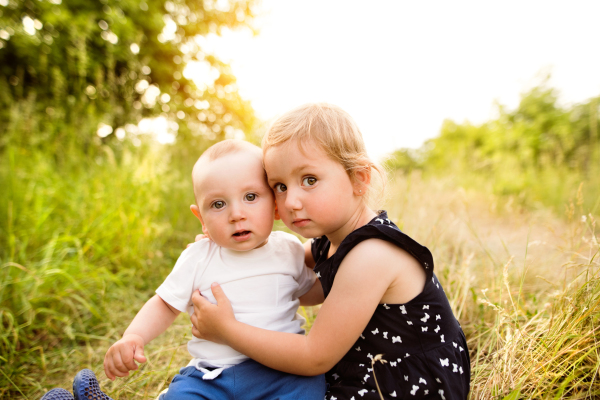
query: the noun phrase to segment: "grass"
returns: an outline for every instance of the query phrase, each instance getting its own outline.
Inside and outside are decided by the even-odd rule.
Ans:
[[[417,173],[407,177],[401,176],[393,187],[394,191],[390,214],[403,225],[403,229],[430,246],[436,260],[437,273],[467,336],[472,359],[472,399],[506,398],[549,399],[592,399],[600,396],[598,373],[600,369],[600,257],[595,217],[582,209],[583,195],[581,191],[573,194],[575,204],[570,204],[564,218],[559,218],[545,210],[533,211],[515,207],[509,200],[482,193],[456,190],[450,181],[422,181]]]
[[[58,386],[69,388],[76,371],[88,367],[96,372],[104,389],[115,399],[153,399],[189,359],[185,345],[190,336],[189,320],[182,314],[169,331],[145,348],[149,361],[127,378],[110,382],[101,370],[105,349],[120,336],[135,313],[168,272],[182,249],[200,229],[186,209],[192,198],[187,179],[159,149],[150,146],[140,151],[125,151],[117,157],[108,149],[90,159],[75,155],[58,161],[33,150],[9,149],[0,159],[0,181],[6,190],[0,201],[0,398],[39,399],[47,389]],[[533,398],[593,399],[600,396],[598,373],[600,366],[600,305],[599,248],[596,230],[596,217],[584,209],[585,190],[573,193],[565,215],[558,216],[544,207],[526,208],[518,202],[484,192],[460,189],[451,179],[435,178],[424,179],[417,173],[397,176],[390,186],[389,214],[403,230],[433,250],[437,273],[467,336],[472,360],[472,399]],[[309,328],[319,308],[309,308],[305,312]]]

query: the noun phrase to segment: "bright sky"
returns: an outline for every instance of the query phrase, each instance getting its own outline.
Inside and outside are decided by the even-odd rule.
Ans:
[[[262,16],[258,19],[259,35],[253,38],[248,32],[231,32],[213,42],[215,54],[231,63],[243,96],[251,101],[259,116],[267,120],[299,104],[315,101],[327,101],[341,106],[354,117],[362,131],[370,154],[377,157],[401,147],[419,147],[426,139],[436,136],[444,118],[479,123],[494,117],[494,100],[513,108],[518,104],[520,93],[533,85],[541,71],[552,71],[551,85],[560,90],[562,103],[579,102],[600,94],[600,35],[599,28],[600,2],[594,1],[440,1],[262,0]]]

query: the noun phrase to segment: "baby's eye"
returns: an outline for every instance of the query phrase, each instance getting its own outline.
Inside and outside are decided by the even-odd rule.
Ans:
[[[287,189],[287,187],[283,184],[279,183],[274,186],[274,191],[277,193],[282,193],[286,191]]]
[[[252,202],[252,201],[256,200],[257,196],[257,195],[253,193],[249,193],[245,195],[245,200],[248,201]]]
[[[215,201],[212,205],[212,207],[216,209],[220,209],[224,207],[225,206],[225,202],[223,201]]]
[[[313,177],[307,177],[302,180],[302,184],[305,186],[312,186],[317,183],[317,179]]]

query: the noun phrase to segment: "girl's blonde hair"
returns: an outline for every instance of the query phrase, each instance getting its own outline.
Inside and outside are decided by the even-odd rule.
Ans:
[[[264,153],[270,148],[292,140],[298,142],[301,152],[305,143],[311,141],[316,144],[333,160],[340,163],[348,173],[350,179],[354,180],[358,171],[367,171],[371,177],[370,183],[365,185],[364,201],[372,208],[376,208],[383,199],[387,179],[385,171],[381,165],[372,161],[368,156],[361,132],[355,122],[349,114],[337,106],[325,103],[310,103],[298,107],[278,117],[271,125],[262,140],[262,148]]]

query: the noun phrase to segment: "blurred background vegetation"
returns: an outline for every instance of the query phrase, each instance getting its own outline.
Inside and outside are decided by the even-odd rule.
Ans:
[[[394,152],[387,161],[388,168],[406,172],[417,170],[431,176],[453,176],[458,184],[467,187],[481,189],[504,196],[508,199],[530,207],[552,207],[559,212],[574,196],[580,184],[585,183],[587,209],[597,212],[600,205],[600,140],[598,115],[599,97],[595,97],[584,103],[561,107],[555,90],[547,85],[549,76],[538,85],[522,94],[519,106],[514,110],[509,110],[501,105],[496,106],[498,117],[480,125],[473,125],[468,122],[460,123],[449,120],[444,122],[438,137],[430,140],[418,149],[400,149]]]
[[[104,350],[120,335],[131,318],[167,274],[183,248],[201,228],[187,210],[193,199],[189,177],[194,161],[204,149],[223,138],[241,138],[258,143],[262,126],[249,103],[241,98],[229,65],[203,51],[206,35],[226,29],[254,29],[255,1],[127,0],[0,0],[0,229],[0,398],[39,398],[47,388],[70,381],[79,368],[90,367],[100,372]],[[592,216],[597,215],[600,199],[600,143],[597,99],[561,108],[554,90],[544,83],[523,94],[519,108],[510,111],[499,105],[497,118],[481,125],[445,121],[439,136],[418,149],[401,149],[392,154],[386,164],[404,182],[451,182],[452,192],[445,185],[442,193],[455,193],[458,186],[494,195],[495,201],[524,210],[551,209],[562,219],[565,204],[572,208],[568,218],[573,219],[575,206]],[[112,386],[113,396],[150,398],[173,377],[174,350],[190,332],[184,319],[181,332],[148,370],[165,372]],[[207,77],[203,83],[192,81],[184,67],[192,64]],[[393,208],[410,203],[408,186],[395,195]],[[484,317],[480,305],[462,313],[467,322]],[[449,261],[463,252],[458,245],[448,253]],[[467,324],[465,329],[474,338],[478,330]],[[396,213],[398,221],[403,219],[401,210]]]

